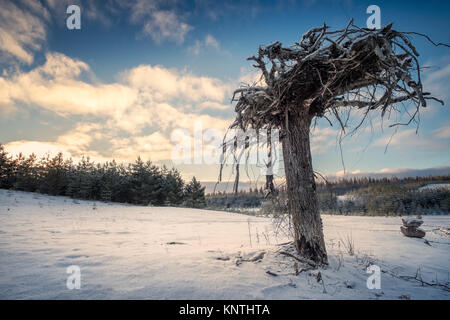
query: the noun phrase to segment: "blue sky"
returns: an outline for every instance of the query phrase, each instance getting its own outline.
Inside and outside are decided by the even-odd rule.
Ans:
[[[40,153],[61,151],[75,159],[85,154],[98,161],[113,159],[127,162],[138,156],[169,165],[175,143],[171,134],[178,129],[191,134],[196,121],[200,121],[204,129],[215,129],[224,131],[234,116],[233,107],[229,102],[232,92],[240,83],[254,79],[254,70],[246,58],[254,54],[258,46],[277,40],[288,46],[298,40],[304,32],[325,22],[333,28],[342,28],[352,17],[358,26],[365,26],[368,6],[374,3],[380,7],[382,25],[392,22],[397,30],[426,33],[435,41],[449,43],[450,2],[444,1],[322,1],[316,0],[292,1],[180,1],[130,0],[86,1],[24,0],[18,1],[0,0],[0,140],[11,152]],[[450,117],[448,96],[450,75],[450,48],[436,47],[419,37],[412,40],[421,54],[420,62],[429,69],[424,70],[424,88],[446,101],[446,106],[432,105],[422,112],[420,128],[417,135],[414,127],[402,127],[392,139],[386,153],[385,148],[393,132],[387,120],[382,124],[376,114],[372,118],[373,132],[369,123],[357,136],[346,138],[343,143],[345,169],[350,172],[365,172],[394,171],[403,168],[430,168],[450,165]],[[336,130],[322,120],[312,134],[313,161],[317,171],[332,175],[342,170]],[[194,164],[178,166],[186,177],[196,175],[203,180],[215,180],[217,173],[216,165]],[[66,26],[66,9],[71,3],[81,6],[81,30],[68,30]]]

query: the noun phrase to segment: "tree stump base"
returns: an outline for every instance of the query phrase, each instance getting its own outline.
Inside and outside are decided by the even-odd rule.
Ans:
[[[423,220],[416,218],[409,218],[405,219],[402,219],[403,226],[408,227],[415,227],[415,228],[419,227],[423,224]]]
[[[403,234],[408,237],[421,238],[422,238],[425,236],[426,232],[423,230],[419,228],[415,227],[409,227],[401,226],[400,229]]]

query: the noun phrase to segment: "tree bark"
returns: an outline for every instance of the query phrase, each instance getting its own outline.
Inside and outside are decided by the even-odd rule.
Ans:
[[[290,113],[286,126],[286,134],[282,140],[283,148],[283,154],[288,197],[288,209],[292,219],[294,230],[294,240],[298,253],[302,256],[311,260],[319,264],[328,264],[323,232],[322,221],[320,216],[310,149],[310,126],[312,117],[308,114],[308,108],[300,107],[293,108],[296,113]]]

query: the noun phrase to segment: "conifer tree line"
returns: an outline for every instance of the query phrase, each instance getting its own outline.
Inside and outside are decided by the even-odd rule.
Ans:
[[[362,177],[342,178],[335,180],[316,182],[319,208],[321,213],[347,215],[388,216],[439,214],[450,214],[450,189],[446,187],[433,189],[420,189],[428,185],[450,184],[450,175],[444,175],[405,177],[401,178],[395,177]],[[277,188],[277,197],[267,197],[262,187],[258,188],[241,189],[237,194],[233,191],[225,192],[217,192],[206,196],[208,207],[218,210],[224,209],[229,210],[236,208],[246,209],[260,207],[260,214],[272,214],[277,215],[287,213],[287,196],[285,184],[280,184]]]
[[[144,162],[139,156],[135,162],[127,165],[119,164],[114,160],[102,164],[91,161],[88,157],[83,157],[77,164],[71,159],[64,159],[63,154],[60,153],[53,157],[47,155],[39,159],[34,153],[27,157],[20,154],[14,157],[8,154],[3,145],[0,144],[0,188],[42,193],[43,194],[68,196],[78,199],[107,201],[145,205],[163,206],[163,205],[192,207],[199,208],[206,206],[204,187],[194,177],[188,184],[183,180],[179,171],[174,168],[158,167],[150,161]]]

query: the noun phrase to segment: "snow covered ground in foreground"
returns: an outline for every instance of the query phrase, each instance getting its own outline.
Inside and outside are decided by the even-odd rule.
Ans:
[[[294,267],[295,260],[279,253],[286,238],[275,233],[270,219],[223,212],[179,208],[134,206],[75,200],[14,191],[0,190],[0,299],[7,299],[397,299],[401,298],[422,299],[450,299],[450,292],[443,287],[424,285],[413,277],[429,283],[449,286],[450,260],[450,237],[438,229],[450,227],[450,216],[424,216],[423,229],[427,231],[426,238],[431,246],[425,244],[423,239],[406,238],[400,232],[401,218],[378,217],[323,216],[325,234],[330,263],[328,268],[302,272],[296,277]],[[368,290],[366,268],[370,263],[381,266],[381,289]],[[67,277],[66,268],[74,264],[81,268],[81,290],[69,290],[66,286]],[[350,236],[353,240],[356,254],[350,255],[343,244]],[[321,273],[323,281],[317,282],[317,273]]]

